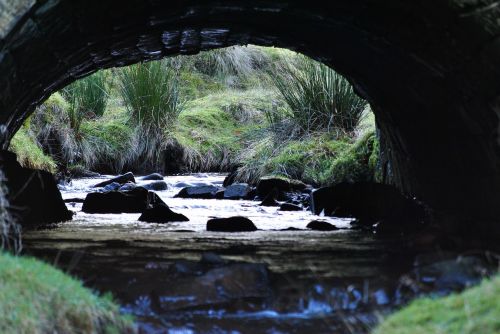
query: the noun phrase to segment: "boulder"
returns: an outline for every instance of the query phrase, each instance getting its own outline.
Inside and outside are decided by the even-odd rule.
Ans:
[[[394,186],[374,183],[365,182],[361,183],[341,183],[332,187],[321,188],[311,193],[311,209],[314,214],[319,214],[323,213],[327,216],[350,217],[354,217],[365,223],[373,224],[382,221],[386,224],[397,224],[400,230],[404,225],[408,226],[414,223],[419,223],[423,221],[425,217],[425,212],[423,207],[415,201],[404,196]]]
[[[82,211],[88,213],[141,213],[150,206],[151,202],[155,200],[155,194],[141,187],[138,187],[129,191],[113,191],[101,193],[101,192],[88,193],[83,204]]]
[[[331,231],[338,230],[338,228],[332,224],[329,223],[324,221],[314,220],[315,221],[311,221],[306,227],[312,230],[321,231]]]
[[[303,191],[307,186],[303,182],[296,180],[291,180],[282,178],[272,177],[264,177],[259,180],[257,187],[257,195],[261,198],[265,197],[274,189],[278,190],[279,194],[286,192]]]
[[[230,199],[234,200],[247,198],[247,197],[251,191],[251,187],[248,184],[244,183],[239,183],[237,184],[233,184],[227,187],[224,192],[224,199]]]
[[[282,203],[279,210],[282,211],[301,211],[304,209],[299,205],[291,203]]]
[[[144,188],[148,190],[161,191],[167,190],[168,188],[168,184],[164,181],[156,181],[143,185]]]
[[[230,232],[243,232],[256,231],[257,229],[251,220],[245,217],[237,216],[226,218],[217,218],[211,219],[207,221],[207,231]]]
[[[0,151],[0,167],[3,171],[6,179],[5,183],[8,188],[7,198],[10,204],[8,209],[16,219],[16,222],[26,228],[36,227],[41,225],[71,220],[73,215],[72,211],[68,210],[57,187],[53,175],[45,171],[21,167],[16,158],[16,154],[6,151]]]
[[[156,205],[153,207],[145,209],[139,218],[139,221],[160,223],[177,222],[190,221],[187,217],[181,214],[173,212],[166,204],[164,205]]]
[[[191,186],[183,188],[175,197],[180,198],[187,198],[208,199],[213,199],[219,189],[218,187],[211,185],[204,185],[202,186]]]
[[[120,175],[116,177],[102,182],[95,185],[93,186],[96,187],[105,187],[105,186],[114,182],[121,184],[124,184],[128,182],[136,183],[134,175],[130,172]]]
[[[162,175],[158,173],[154,173],[141,177],[141,180],[150,181],[157,181],[162,180],[164,179]]]

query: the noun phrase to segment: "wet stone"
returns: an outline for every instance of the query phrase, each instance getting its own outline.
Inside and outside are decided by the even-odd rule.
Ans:
[[[141,180],[150,181],[159,181],[164,179],[162,175],[158,173],[154,173],[141,177]]]
[[[208,220],[207,225],[207,231],[228,232],[245,232],[256,231],[257,229],[253,222],[249,218],[238,216],[233,217],[225,218],[216,218]]]
[[[192,186],[183,188],[175,197],[180,198],[188,198],[209,199],[213,199],[219,189],[218,187],[211,185],[204,185],[202,186]]]
[[[319,231],[331,231],[338,230],[338,228],[332,224],[329,223],[324,221],[314,220],[315,221],[311,221],[307,226],[308,229]]]
[[[251,188],[248,184],[244,183],[241,183],[237,184],[233,184],[227,187],[224,192],[224,199],[242,199],[247,198],[247,197],[251,190]]]
[[[96,187],[104,187],[110,184],[115,183],[124,184],[130,182],[135,183],[135,179],[134,175],[130,172],[127,173],[122,175],[120,175],[116,177],[102,182],[95,185],[93,186]]]
[[[127,191],[132,190],[138,187],[135,183],[129,182],[127,182],[127,183],[121,186],[118,190],[121,191]]]
[[[101,193],[101,192],[88,193],[83,204],[82,211],[88,213],[141,213],[148,208],[151,196],[149,194],[147,190],[141,187],[136,187],[138,188],[128,191],[113,191]]]
[[[146,222],[164,223],[173,222],[179,222],[190,221],[187,217],[181,214],[174,212],[166,205],[157,205],[157,206],[144,210],[138,220]]]
[[[156,181],[143,185],[144,188],[148,190],[161,191],[167,190],[168,188],[168,184],[164,181]]]
[[[101,191],[106,192],[115,191],[119,189],[121,185],[119,183],[115,182],[112,183],[107,185],[102,188]]]

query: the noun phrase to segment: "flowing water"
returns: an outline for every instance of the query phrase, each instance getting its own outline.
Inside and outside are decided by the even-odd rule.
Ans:
[[[138,222],[139,214],[88,214],[81,212],[81,203],[68,203],[68,207],[76,213],[73,221],[59,224],[54,228],[28,232],[24,237],[25,252],[41,258],[84,280],[86,285],[102,292],[111,292],[122,306],[123,312],[133,314],[142,333],[350,333],[365,332],[376,323],[380,316],[406,300],[398,279],[412,269],[414,254],[401,239],[381,238],[369,233],[349,229],[349,219],[321,217],[341,229],[329,233],[306,230],[307,223],[318,218],[307,211],[297,212],[282,212],[273,207],[261,207],[257,201],[211,200],[173,198],[175,194],[186,185],[208,184],[221,185],[224,176],[216,174],[194,174],[185,176],[170,176],[165,178],[170,190],[156,192],[174,211],[183,214],[191,221],[163,224]],[[211,217],[227,217],[241,215],[250,218],[260,230],[254,232],[238,233],[206,232],[206,221]],[[75,179],[61,191],[64,198],[84,198],[87,193],[95,190],[90,187],[108,177]]]

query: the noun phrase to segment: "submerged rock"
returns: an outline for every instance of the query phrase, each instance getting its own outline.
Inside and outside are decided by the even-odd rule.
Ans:
[[[211,219],[207,221],[207,231],[230,232],[243,232],[256,231],[257,229],[253,222],[249,219],[245,217],[239,216],[233,216],[235,217],[223,218],[217,218]]]
[[[121,184],[125,184],[129,182],[136,183],[134,175],[130,172],[123,174],[111,179],[104,181],[93,186],[94,187],[104,187],[115,182]]]
[[[154,173],[141,177],[141,180],[150,181],[163,180],[164,178],[161,174],[157,173]]]
[[[248,184],[244,183],[241,183],[237,184],[233,184],[227,187],[224,192],[223,198],[225,199],[229,199],[234,200],[247,198],[247,197],[251,191],[251,188]]]
[[[153,305],[161,312],[167,312],[199,306],[224,305],[240,300],[250,299],[252,300],[259,299],[263,301],[269,298],[272,294],[269,272],[265,264],[229,262],[219,258],[210,258],[209,261],[203,260],[199,262],[187,261],[178,262],[174,267],[178,276],[174,284],[165,284],[162,289],[157,289],[152,293]]]
[[[53,175],[45,171],[21,167],[16,158],[16,154],[6,151],[0,151],[0,165],[5,175],[5,183],[9,190],[7,194],[7,198],[10,204],[8,210],[16,217],[16,221],[24,227],[32,227],[69,220],[71,220],[73,215],[72,211],[68,210],[56,185]]]
[[[312,230],[321,231],[331,231],[338,230],[338,228],[332,224],[329,223],[324,221],[314,220],[315,221],[311,221],[306,227]]]
[[[183,188],[175,197],[180,198],[188,198],[207,199],[211,199],[215,198],[216,194],[219,189],[218,187],[211,185],[204,185],[202,186],[192,186]]]
[[[167,190],[168,188],[168,184],[164,181],[156,181],[143,185],[144,188],[148,190],[160,191]]]
[[[298,205],[291,203],[283,203],[280,207],[279,211],[301,211],[304,209],[299,205]]]
[[[149,191],[141,187],[138,187],[129,191],[113,191],[101,193],[101,192],[88,193],[83,204],[82,211],[88,213],[141,213],[149,207],[153,197]]]
[[[364,182],[362,183],[342,183],[332,187],[320,188],[312,193],[311,209],[314,214],[323,214],[328,216],[349,217],[354,217],[359,219],[365,226],[367,223],[372,225],[378,222],[384,225],[386,230],[391,230],[388,226],[394,226],[398,231],[412,226],[416,226],[424,220],[425,214],[424,210],[417,202],[402,195],[395,187],[382,184]]]
[[[138,220],[140,221],[149,222],[162,223],[190,221],[187,217],[181,214],[174,212],[166,205],[155,205],[154,207],[145,209]]]

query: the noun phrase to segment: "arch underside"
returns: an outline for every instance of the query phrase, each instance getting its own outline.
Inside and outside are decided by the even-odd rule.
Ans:
[[[327,4],[317,1],[158,1],[78,0],[12,1],[2,0],[3,14],[0,19],[0,122],[6,125],[11,136],[40,103],[54,92],[75,80],[103,68],[116,67],[178,54],[192,54],[205,50],[240,44],[252,44],[283,47],[298,51],[323,62],[346,76],[353,84],[360,95],[369,101],[376,115],[381,138],[383,169],[387,180],[427,203],[438,215],[442,212],[455,226],[457,220],[466,221],[467,228],[497,230],[500,224],[490,223],[500,219],[500,155],[498,138],[500,102],[500,8],[495,1],[430,0],[417,2],[403,1],[337,0]]]

